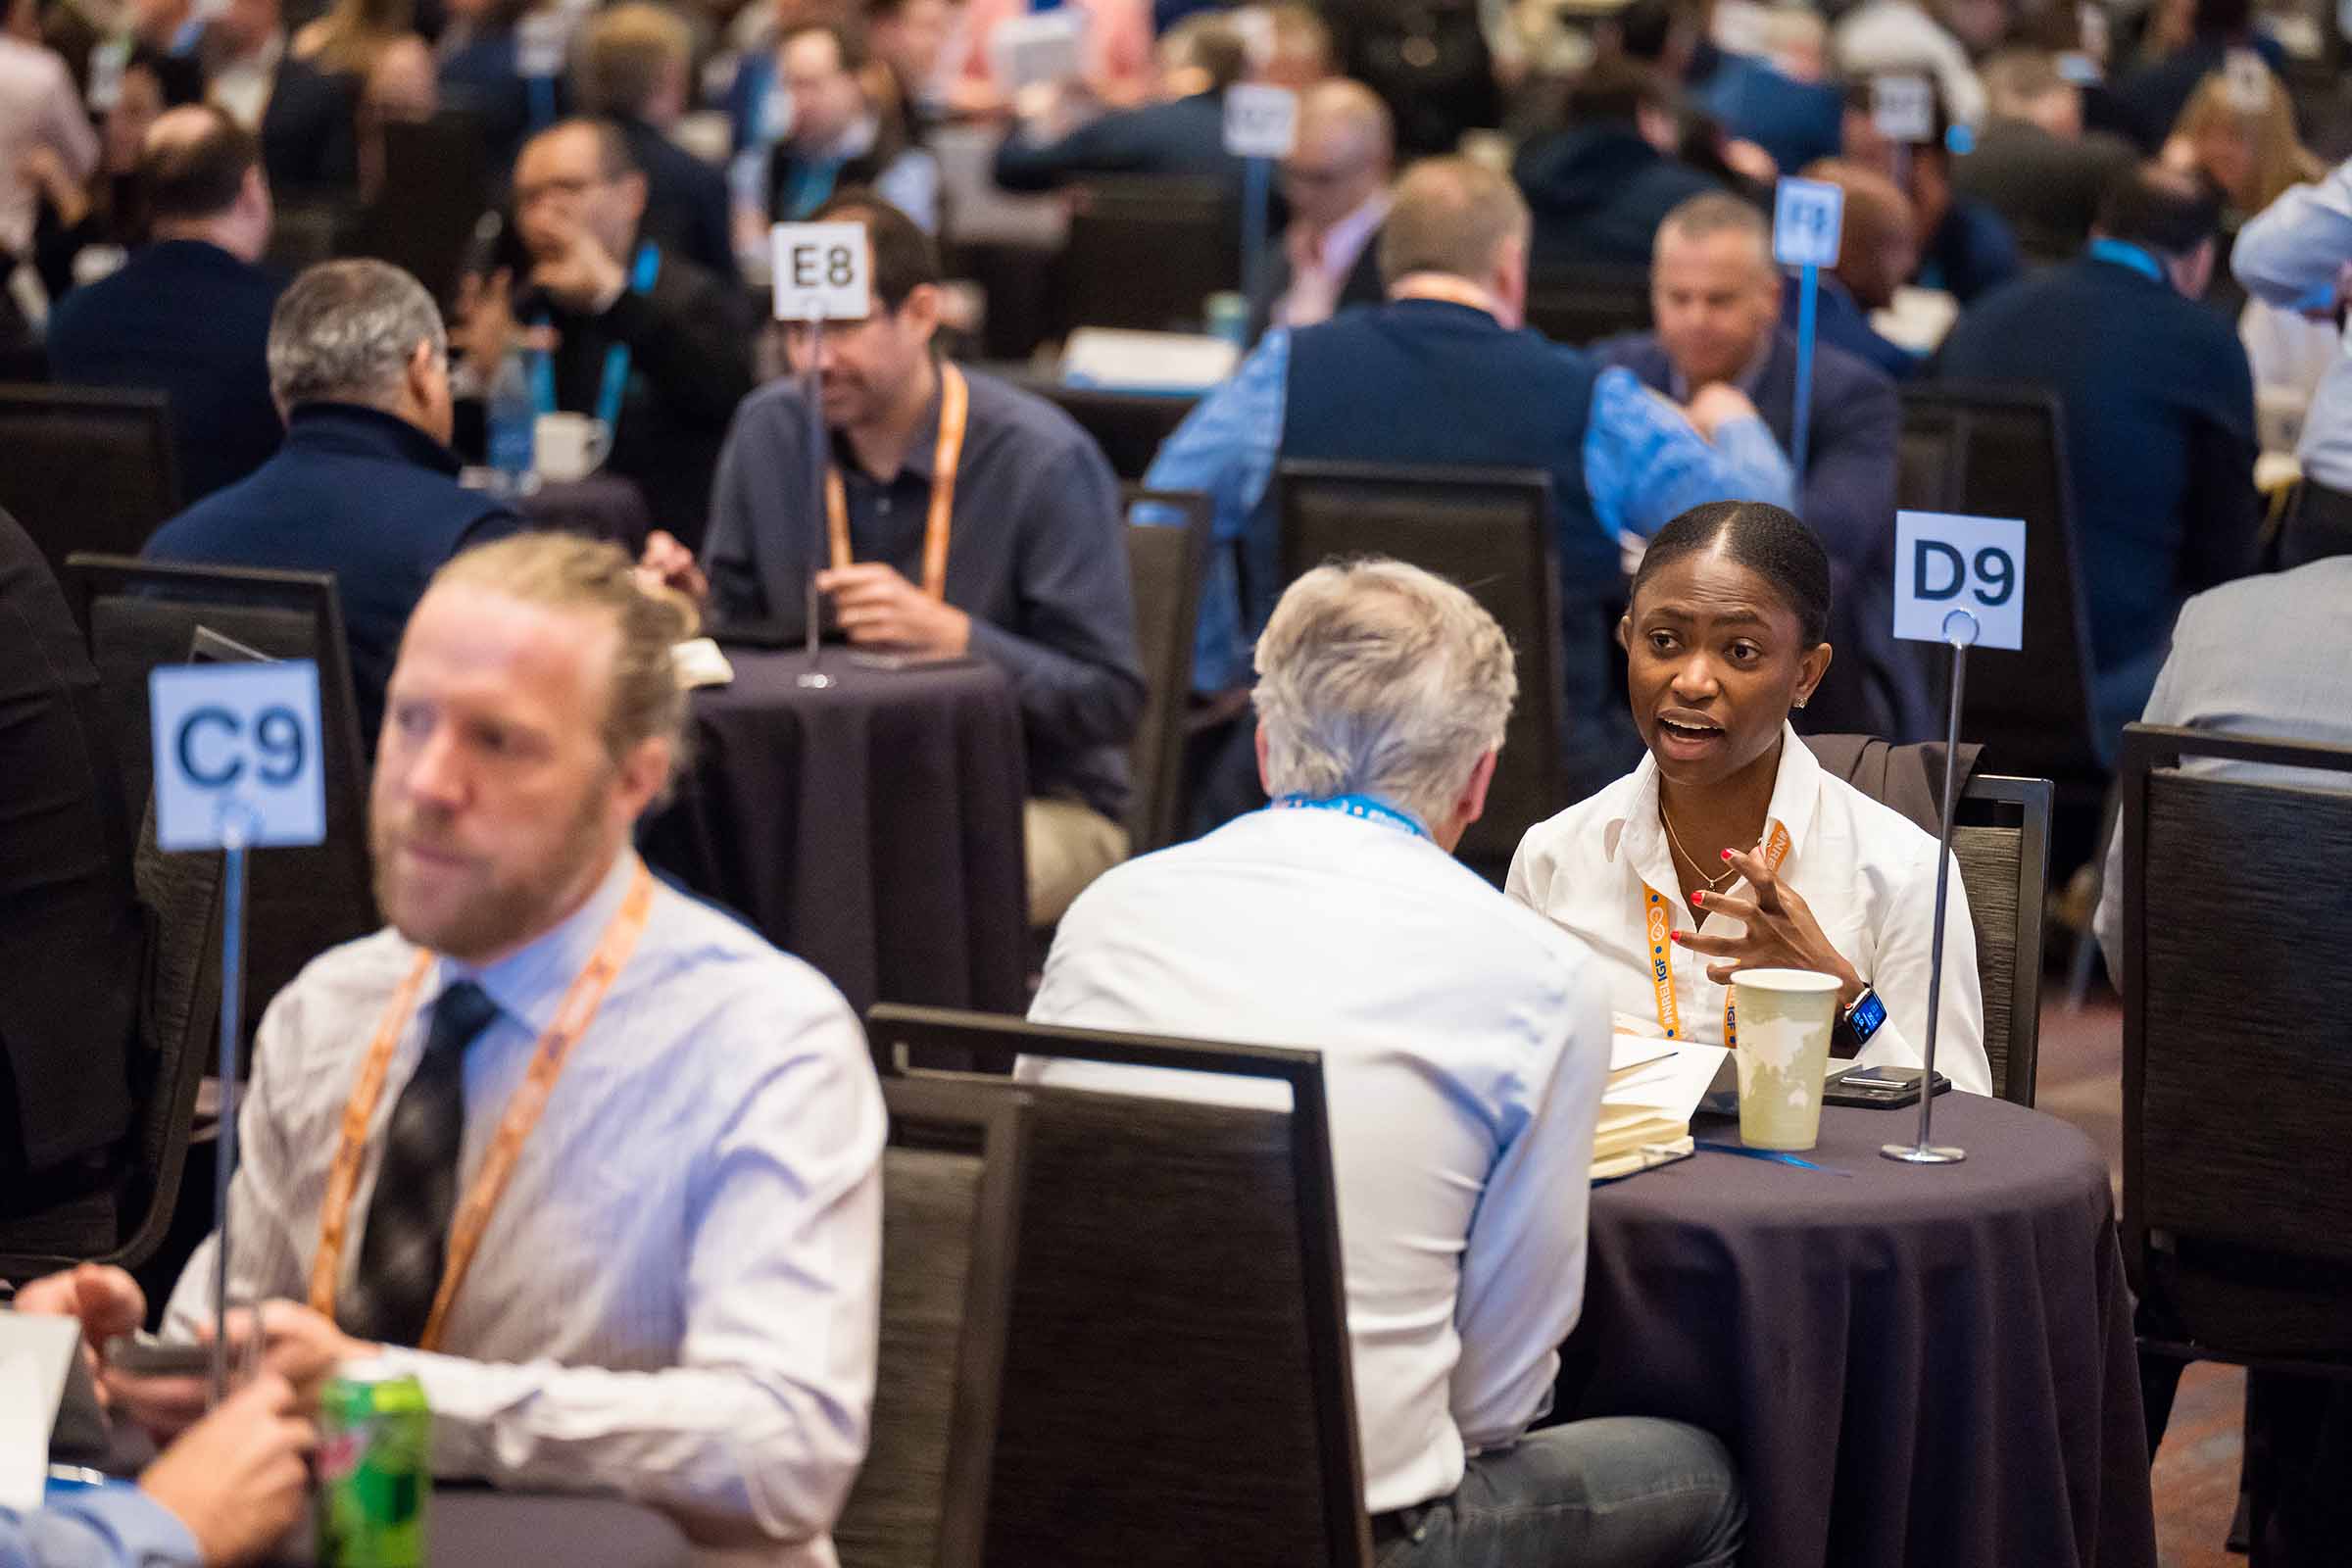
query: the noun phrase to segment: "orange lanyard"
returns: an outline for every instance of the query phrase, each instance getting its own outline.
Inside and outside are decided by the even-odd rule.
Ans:
[[[1653,989],[1658,1019],[1667,1039],[1684,1039],[1672,965],[1672,902],[1645,884],[1645,936],[1651,952]],[[1777,871],[1791,844],[1783,824],[1772,822],[1761,855],[1768,870]],[[1725,987],[1725,1046],[1737,1048],[1736,1019],[1731,987]]]
[[[964,376],[955,365],[941,362],[941,403],[934,467],[923,553],[922,589],[934,602],[944,599],[955,489],[968,416],[968,389]],[[831,566],[839,569],[852,564],[845,487],[837,466],[828,464],[825,482]]]
[[[567,1055],[589,1024],[640,938],[650,914],[655,882],[643,864],[589,961],[571,983],[548,1031],[541,1037],[527,1074],[511,1099],[482,1166],[454,1214],[445,1268],[417,1348],[435,1349],[445,1319],[524,1144],[539,1119]],[[345,1107],[322,1211],[320,1244],[311,1273],[309,1304],[331,1319],[353,1201],[370,1125],[398,1043],[414,1016],[417,998],[435,956],[424,951],[397,989],[364,1061],[359,1079]]]

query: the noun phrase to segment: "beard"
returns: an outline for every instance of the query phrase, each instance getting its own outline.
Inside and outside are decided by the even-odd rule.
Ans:
[[[410,811],[393,820],[378,819],[372,831],[372,880],[377,905],[387,921],[413,944],[463,961],[479,959],[524,944],[559,923],[588,873],[609,850],[602,824],[607,791],[591,787],[547,854],[530,865],[501,867],[453,844],[440,814]],[[444,869],[433,879],[443,885],[429,888],[404,868],[400,848],[405,842],[438,853],[466,856],[471,864]],[[453,886],[470,880],[471,890]]]

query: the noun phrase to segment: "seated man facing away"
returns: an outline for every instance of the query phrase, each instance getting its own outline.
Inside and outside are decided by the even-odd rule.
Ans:
[[[281,298],[271,319],[269,352],[272,397],[287,415],[286,444],[254,474],[199,502],[160,528],[143,549],[147,558],[170,563],[332,572],[343,616],[365,746],[372,753],[380,727],[384,695],[405,626],[436,569],[464,549],[516,531],[520,522],[497,498],[459,485],[460,460],[449,448],[453,419],[446,332],[432,298],[417,280],[383,261],[354,260],[320,264],[306,270]]]
[[[1612,1417],[1528,1431],[1549,1406],[1557,1353],[1581,1310],[1592,1137],[1610,1057],[1607,1003],[1583,946],[1503,898],[1448,854],[1481,810],[1517,688],[1512,654],[1497,624],[1462,590],[1413,566],[1378,559],[1313,569],[1290,587],[1257,645],[1258,760],[1272,807],[1105,874],[1062,920],[1031,1018],[1060,1025],[1281,1044],[1313,1041],[1323,1050],[1366,1494],[1382,1568],[1501,1563],[1610,1568],[1733,1563],[1744,1510],[1727,1453],[1711,1435],[1665,1420]],[[1025,1060],[1022,1075],[1053,1085],[1196,1097],[1258,1093],[1261,1084],[1062,1060]]]
[[[413,617],[394,675],[370,808],[377,898],[391,928],[321,956],[270,1007],[259,1034],[230,1202],[232,1297],[261,1305],[265,1365],[308,1392],[339,1362],[378,1356],[420,1379],[433,1414],[435,1471],[520,1488],[614,1491],[668,1510],[701,1542],[764,1544],[769,1562],[829,1568],[831,1527],[862,1455],[875,1370],[884,1111],[856,1018],[823,979],[729,920],[657,884],[629,846],[630,825],[670,783],[686,706],[669,655],[693,619],[671,596],[642,590],[624,555],[604,543],[537,533],[468,551],[441,571]],[[92,1342],[137,1327],[145,1304],[128,1274],[88,1268],[27,1286],[20,1308],[76,1312]],[[166,1432],[202,1410],[202,1381],[106,1373],[113,1405]],[[186,1341],[207,1327],[216,1236],[191,1258],[165,1315],[166,1337]]]
[[[1569,786],[1578,795],[1599,788],[1640,754],[1630,716],[1614,688],[1608,640],[1623,588],[1620,531],[1646,536],[1690,504],[1730,498],[1788,499],[1790,469],[1746,397],[1726,387],[1693,400],[1688,415],[1624,373],[1522,327],[1531,217],[1509,177],[1461,158],[1435,158],[1406,170],[1377,243],[1388,303],[1345,313],[1315,327],[1271,329],[1230,379],[1198,405],[1158,453],[1146,480],[1152,489],[1200,491],[1211,499],[1218,544],[1200,609],[1194,680],[1200,692],[1223,692],[1248,681],[1248,638],[1264,625],[1282,582],[1275,470],[1284,459],[1542,469],[1548,474],[1559,573]],[[1249,600],[1243,603],[1230,546],[1240,542]]]
[[[48,322],[47,352],[60,382],[162,391],[169,396],[180,496],[193,501],[252,472],[277,448],[284,431],[270,392],[263,355],[271,310],[286,280],[263,262],[274,223],[271,197],[254,138],[217,108],[192,104],[166,112],[149,129],[138,161],[137,181],[146,198],[152,241],[118,272],[62,300]]]
[[[1098,446],[1066,416],[1040,398],[944,361],[932,347],[942,309],[938,253],[912,221],[869,193],[847,193],[815,217],[864,224],[871,241],[873,302],[864,319],[827,325],[820,368],[824,450],[813,450],[804,376],[813,348],[805,327],[787,335],[795,378],[775,381],[743,403],[725,442],[701,564],[664,533],[652,536],[644,562],[650,572],[711,599],[721,620],[768,618],[801,629],[809,563],[817,553],[809,498],[826,493],[831,564],[815,576],[826,615],[851,642],[932,656],[978,656],[1004,671],[1020,704],[1027,746],[1029,896],[1032,922],[1050,925],[1082,887],[1125,855],[1126,745],[1144,697],[1117,485]]]

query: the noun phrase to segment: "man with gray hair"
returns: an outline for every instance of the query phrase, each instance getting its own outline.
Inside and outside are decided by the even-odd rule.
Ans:
[[[288,427],[284,445],[259,470],[183,512],[150,538],[144,554],[159,561],[334,572],[337,579],[365,742],[372,755],[389,676],[402,630],[435,569],[463,549],[516,530],[522,525],[498,500],[458,484],[461,462],[449,447],[453,418],[446,330],[431,297],[414,277],[382,261],[354,260],[323,263],[304,271],[278,301],[271,318],[267,353],[271,395]]]
[[[1367,1505],[1382,1568],[1501,1562],[1633,1568],[1732,1564],[1745,1516],[1728,1454],[1711,1435],[1665,1420],[1615,1418],[1527,1430],[1549,1406],[1557,1354],[1582,1310],[1592,1137],[1611,1055],[1609,1014],[1589,956],[1577,940],[1512,904],[1447,854],[1481,812],[1517,687],[1511,649],[1494,620],[1456,585],[1397,561],[1368,560],[1316,567],[1285,592],[1256,646],[1259,770],[1274,804],[1199,840],[1130,861],[1094,882],[1062,918],[1030,1017],[1040,1023],[1315,1048],[1323,1053]],[[1064,1087],[1258,1102],[1255,1082],[1054,1059],[1024,1061],[1022,1076]]]

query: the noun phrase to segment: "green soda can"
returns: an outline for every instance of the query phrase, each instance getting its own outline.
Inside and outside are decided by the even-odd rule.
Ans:
[[[345,1362],[323,1388],[319,1399],[318,1467],[318,1568],[423,1568],[425,1561],[425,1514],[431,1489],[430,1456],[431,1417],[420,1382],[382,1360]]]

